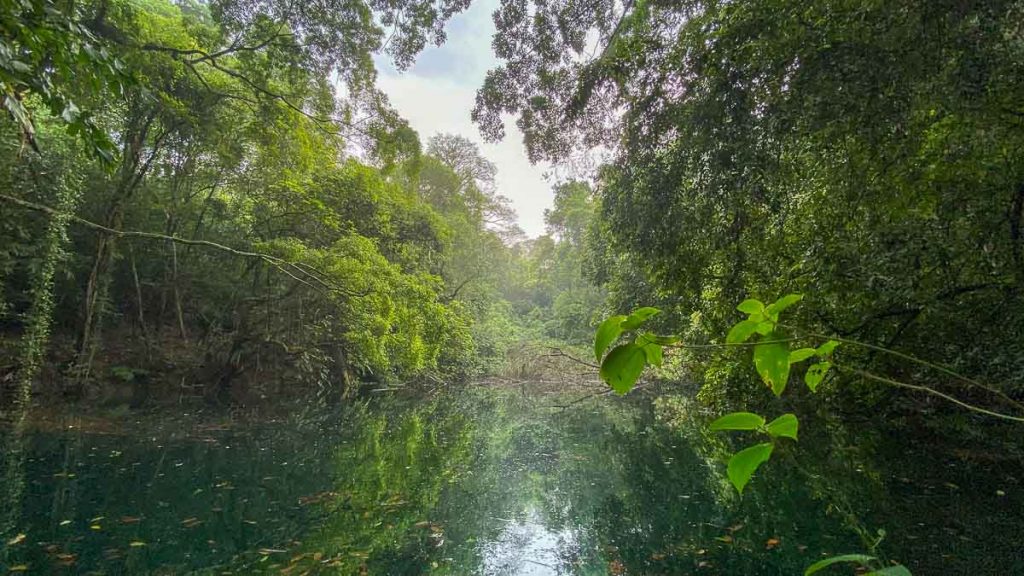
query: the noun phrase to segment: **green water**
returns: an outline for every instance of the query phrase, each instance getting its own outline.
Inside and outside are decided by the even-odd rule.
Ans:
[[[778,451],[739,499],[727,483],[722,462],[734,447],[727,436],[706,431],[706,417],[683,397],[596,398],[559,410],[560,397],[524,397],[513,391],[470,389],[425,399],[389,396],[345,407],[300,406],[275,419],[236,418],[184,408],[97,418],[64,416],[31,423],[19,448],[7,447],[0,572],[100,574],[476,574],[499,575],[594,574],[797,574],[824,554],[864,552],[886,531],[874,554],[907,565],[917,574],[1024,574],[1024,466],[1014,446],[981,451],[967,439],[962,446],[936,445],[925,436],[910,437],[900,428],[882,429],[802,415],[801,443]]]

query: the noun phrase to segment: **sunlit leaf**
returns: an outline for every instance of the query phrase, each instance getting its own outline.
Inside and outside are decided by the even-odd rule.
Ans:
[[[662,346],[654,343],[650,343],[643,346],[643,350],[648,364],[659,367],[663,364],[663,353]]]
[[[808,368],[804,378],[807,385],[812,392],[815,392],[818,386],[824,378],[827,373],[832,366],[831,362],[823,361],[812,365]]]
[[[600,369],[600,376],[614,391],[620,394],[625,394],[634,387],[646,364],[646,355],[642,347],[632,343],[614,347],[605,358]]]
[[[765,308],[764,304],[760,301],[755,299],[746,299],[737,306],[737,310],[749,314],[755,314],[763,312]]]
[[[789,363],[792,364],[798,363],[816,355],[816,350],[812,348],[800,348],[789,353]]]
[[[822,357],[826,357],[830,355],[839,344],[840,343],[834,340],[830,340],[817,347],[815,351],[818,356]]]
[[[722,416],[711,423],[710,429],[714,431],[727,430],[756,430],[765,424],[765,419],[759,415],[748,412],[735,412]]]
[[[595,337],[594,351],[596,360],[600,361],[603,354],[610,344],[616,340],[623,330],[622,324],[626,317],[622,315],[616,315],[608,318],[598,327]]]
[[[769,320],[760,320],[755,329],[758,334],[767,335],[771,333],[774,329],[775,323]]]
[[[625,330],[632,330],[637,328],[644,324],[649,318],[661,312],[659,309],[651,307],[643,307],[634,311],[623,321],[621,326]]]
[[[789,307],[798,302],[804,297],[800,294],[788,294],[765,308],[764,312],[767,317],[777,322],[780,313]]]
[[[796,416],[790,412],[775,419],[766,425],[766,430],[772,437],[786,437],[797,440],[799,422]]]
[[[805,570],[804,576],[809,576],[823,569],[838,563],[855,563],[864,565],[876,559],[875,557],[862,554],[845,554],[824,559],[814,563]]]
[[[748,319],[740,322],[733,326],[728,333],[725,341],[730,344],[736,344],[744,342],[754,333],[759,323]]]
[[[765,337],[766,342],[757,344],[754,348],[754,358],[755,368],[765,383],[769,385],[775,395],[779,397],[786,387],[790,371],[789,350],[787,343],[778,341],[786,339],[784,334],[777,330]]]
[[[761,443],[747,448],[735,454],[730,458],[727,469],[729,480],[741,494],[753,474],[760,465],[769,459],[774,447],[772,443]]]

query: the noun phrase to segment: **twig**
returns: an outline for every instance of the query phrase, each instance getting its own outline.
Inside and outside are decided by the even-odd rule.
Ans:
[[[849,372],[871,380],[897,387],[909,389],[923,392],[937,396],[962,407],[968,410],[998,418],[1018,422],[1024,423],[1024,417],[1013,416],[996,412],[966,403],[952,396],[923,385],[917,385],[901,382],[857,369],[836,366],[837,369]]]

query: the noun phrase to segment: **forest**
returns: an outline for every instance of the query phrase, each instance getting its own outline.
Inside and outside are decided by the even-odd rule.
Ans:
[[[949,573],[1024,574],[1019,536],[1024,517],[1024,7],[1020,0],[496,0],[0,0],[0,445],[3,449],[0,571],[40,573],[636,574]],[[479,132],[419,133],[379,84],[382,65],[409,74],[420,56],[447,43],[452,23],[478,8],[490,14],[490,65],[464,114]],[[507,188],[486,145],[516,138],[529,161],[551,167],[542,235],[524,233],[513,200],[526,192]],[[239,502],[270,497],[254,488],[277,476],[263,452],[293,451],[306,470],[271,490],[282,511],[247,517]],[[150,482],[93,467],[92,454],[129,452]],[[187,487],[221,516],[155,519],[189,500]],[[179,486],[159,487],[167,457],[196,475]],[[147,489],[171,503],[143,514]],[[226,482],[239,491],[229,505],[213,494]],[[236,472],[199,466],[221,458],[235,462]],[[143,444],[151,437],[166,453],[154,461]],[[105,488],[88,480],[111,472],[117,481]],[[106,513],[115,500],[137,508]],[[668,480],[691,491],[680,501]],[[67,520],[82,536],[61,535]],[[234,441],[245,453],[221,453]]]

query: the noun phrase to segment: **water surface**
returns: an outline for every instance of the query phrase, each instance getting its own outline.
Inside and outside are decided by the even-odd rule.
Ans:
[[[727,483],[723,461],[744,439],[707,431],[708,417],[682,396],[661,395],[659,399],[598,397],[563,408],[566,399],[493,389],[472,388],[425,398],[393,394],[343,407],[299,406],[278,418],[241,418],[183,408],[100,416],[37,417],[24,435],[21,449],[6,448],[9,481],[1,498],[4,522],[0,573],[183,574],[475,574],[498,575],[607,574],[797,574],[824,554],[873,551],[875,555],[905,564],[917,574],[1024,574],[1022,467],[1018,446],[982,450],[965,439],[963,446],[938,445],[900,432],[802,415],[801,443],[780,448],[740,498]]]

